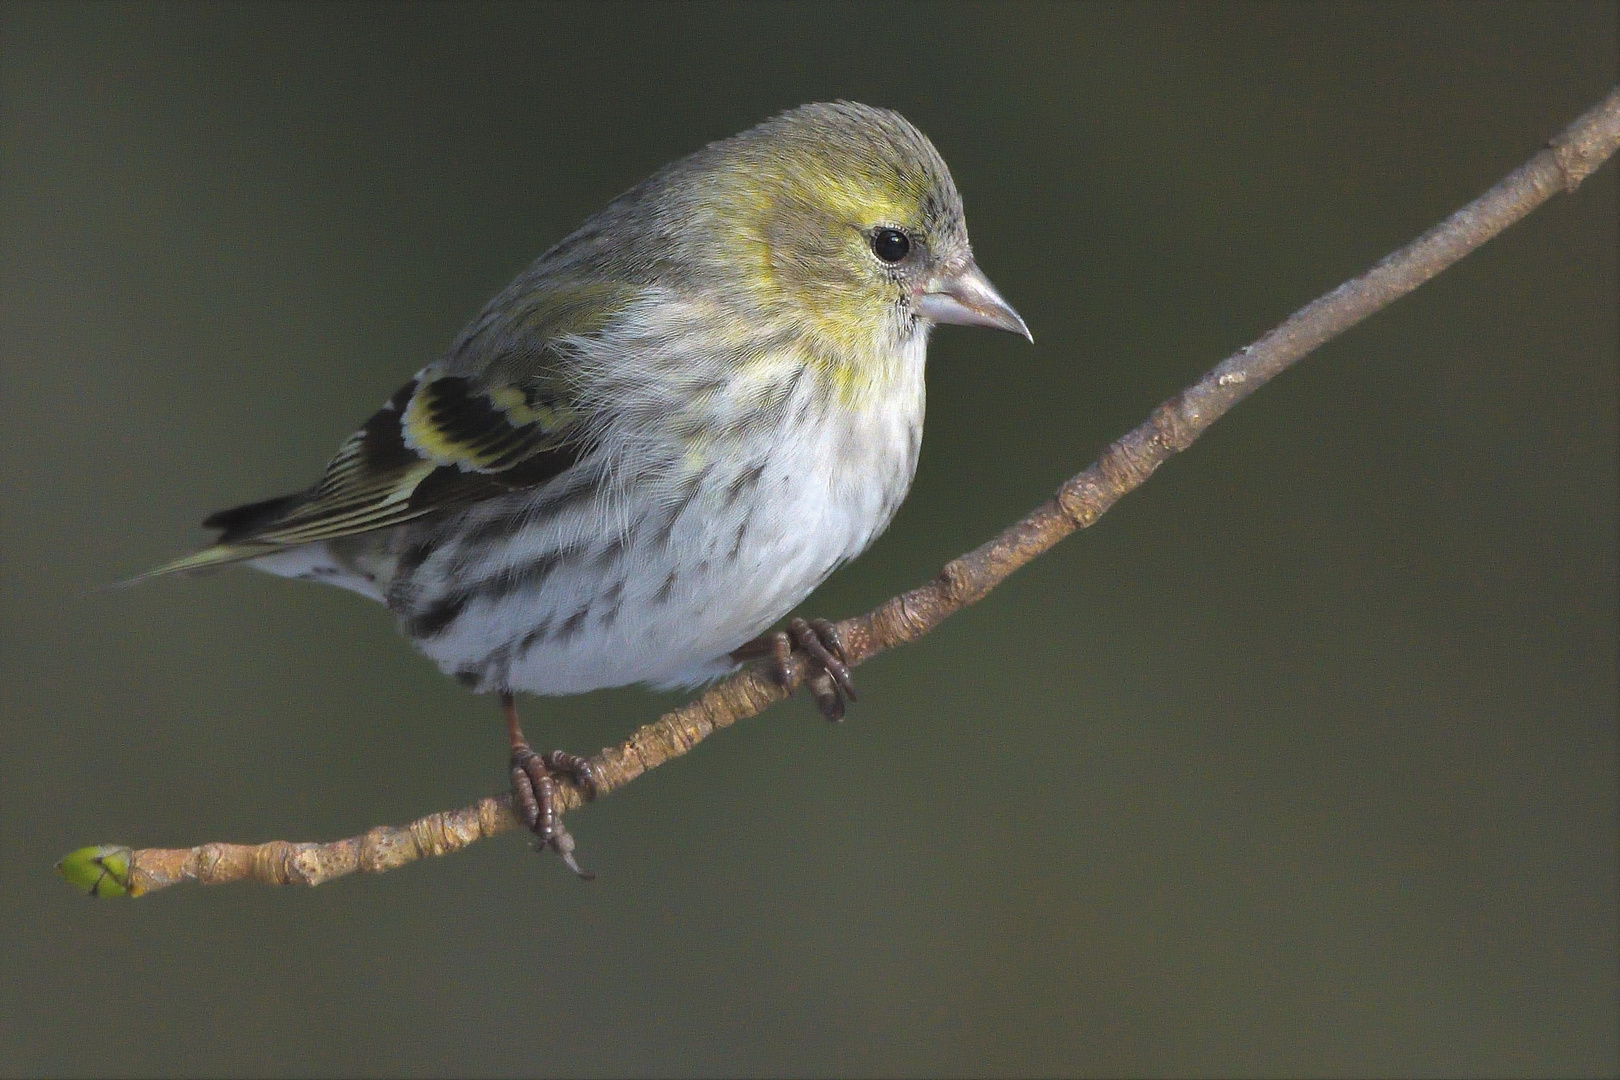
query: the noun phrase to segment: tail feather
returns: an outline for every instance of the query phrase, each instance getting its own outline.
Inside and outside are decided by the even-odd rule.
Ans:
[[[222,567],[260,557],[280,550],[277,544],[247,543],[220,543],[186,556],[181,557],[116,583],[116,587],[127,587],[158,577],[176,573],[193,572]]]
[[[303,492],[233,507],[214,513],[202,522],[205,528],[221,529],[218,544],[227,544],[242,539],[282,518],[286,512],[305,499]]]
[[[216,542],[205,549],[173,560],[117,583],[115,587],[125,587],[170,574],[203,571],[246,561],[270,554],[283,549],[284,545],[253,540],[255,533],[278,520],[289,510],[304,500],[304,492],[232,507],[215,513],[203,521],[203,527],[221,530]]]

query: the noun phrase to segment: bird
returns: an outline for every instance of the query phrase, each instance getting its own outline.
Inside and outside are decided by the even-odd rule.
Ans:
[[[956,183],[932,141],[896,111],[840,100],[797,107],[667,165],[614,200],[543,254],[339,446],[319,480],[301,492],[226,509],[204,520],[217,540],[133,580],[235,564],[350,590],[385,605],[414,646],[470,691],[498,694],[506,720],[513,808],[537,840],[584,878],[555,804],[558,776],[596,793],[587,759],[559,751],[535,754],[520,727],[515,694],[564,695],[638,683],[661,689],[698,687],[757,657],[770,657],[784,680],[795,649],[811,663],[810,686],[824,715],[838,720],[855,691],[833,623],[795,618],[782,630],[767,630],[884,531],[912,485],[924,423],[926,342],[936,324],[984,327],[1034,337],[976,264]]]

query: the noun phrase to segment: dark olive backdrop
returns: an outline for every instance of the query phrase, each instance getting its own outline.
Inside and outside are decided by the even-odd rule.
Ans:
[[[1616,1070],[1616,165],[1260,393],[1106,518],[926,640],[865,667],[852,720],[831,728],[800,700],[746,723],[571,820],[598,881],[587,888],[509,835],[447,860],[311,891],[190,887],[135,902],[89,903],[48,872],[58,855],[83,843],[331,838],[470,801],[505,784],[497,709],[441,678],[361,599],[242,572],[108,592],[98,587],[189,548],[204,513],[307,483],[346,433],[546,245],[657,165],[796,103],[841,96],[898,107],[932,135],[956,174],[981,262],[1034,328],[1037,343],[948,329],[935,337],[927,437],[914,494],[885,538],[808,606],[831,617],[866,609],[1007,524],[1212,362],[1482,191],[1603,94],[1617,77],[1614,5],[969,7],[44,6],[3,9],[4,759],[0,763],[0,1073],[9,1074],[1590,1074]],[[593,750],[680,699],[630,691],[527,704],[539,741]]]

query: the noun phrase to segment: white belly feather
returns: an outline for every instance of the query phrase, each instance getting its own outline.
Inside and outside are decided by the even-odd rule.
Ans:
[[[477,524],[509,522],[529,512],[533,498],[516,495],[472,510],[457,528],[441,528],[429,556],[407,568],[386,592],[406,631],[445,671],[474,689],[566,694],[639,682],[664,687],[699,684],[734,667],[728,654],[784,616],[843,562],[858,555],[884,530],[906,494],[915,469],[924,413],[924,334],[918,332],[895,359],[892,379],[876,394],[829,408],[809,379],[796,380],[797,394],[777,410],[778,421],[709,454],[688,450],[678,463],[660,470],[652,487],[618,467],[615,482],[599,484],[594,494],[534,507],[524,526],[493,541],[476,533]],[[398,563],[402,545],[394,544],[387,561]]]

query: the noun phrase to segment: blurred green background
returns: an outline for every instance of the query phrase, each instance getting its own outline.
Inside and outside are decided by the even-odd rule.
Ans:
[[[57,3],[3,8],[3,725],[0,765],[0,1074],[1612,1075],[1617,1052],[1616,164],[1258,394],[1107,517],[925,640],[863,668],[852,720],[833,728],[802,699],[735,728],[571,820],[594,886],[507,836],[445,860],[313,890],[184,888],[134,902],[92,903],[67,891],[48,868],[81,843],[335,838],[502,790],[506,763],[496,707],[441,678],[360,598],[241,572],[109,592],[100,586],[190,548],[206,512],[308,483],[341,439],[539,251],[657,165],[799,102],[844,97],[897,107],[931,134],[955,172],[982,265],[1033,326],[1037,342],[947,329],[934,339],[928,433],[913,496],[883,540],[808,605],[835,618],[866,609],[1007,524],[1206,367],[1481,192],[1607,91],[1617,77],[1615,4],[1420,6],[83,6]],[[589,751],[681,699],[627,691],[526,704],[535,741]]]

